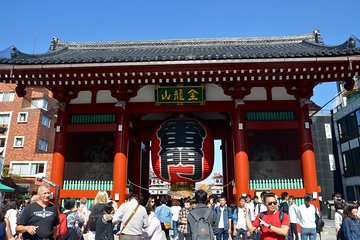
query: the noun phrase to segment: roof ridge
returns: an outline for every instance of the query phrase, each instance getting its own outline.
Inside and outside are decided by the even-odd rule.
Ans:
[[[228,38],[198,38],[180,39],[158,40],[135,40],[113,41],[109,41],[103,42],[99,41],[91,42],[79,42],[69,41],[69,42],[58,39],[57,38],[54,46],[53,40],[50,50],[65,47],[77,49],[84,48],[82,49],[97,48],[108,48],[131,47],[136,47],[171,46],[169,47],[178,46],[187,46],[191,45],[195,46],[204,45],[214,45],[219,44],[224,45],[229,45],[243,43],[250,44],[269,43],[288,43],[301,42],[307,40],[312,42],[316,42],[315,36],[314,32],[305,34],[299,35],[283,36],[261,37],[250,37]]]

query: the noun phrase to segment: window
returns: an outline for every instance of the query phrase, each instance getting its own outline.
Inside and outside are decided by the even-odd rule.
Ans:
[[[44,115],[42,115],[41,121],[42,125],[46,126],[46,127],[50,128],[51,123],[51,119],[48,117]]]
[[[340,143],[343,143],[349,140],[348,138],[348,134],[346,122],[346,118],[343,118],[338,121],[338,127],[339,133]]]
[[[46,110],[47,110],[47,108],[48,102],[46,98],[34,98],[31,103],[32,105],[32,107],[39,108]]]
[[[12,173],[14,174],[28,176],[35,176],[40,173],[45,173],[45,166],[46,162],[37,162],[25,161],[23,162],[11,162],[10,167],[12,169]]]
[[[355,113],[353,112],[345,117],[347,122],[348,139],[351,140],[357,138],[359,136],[358,131],[357,120],[355,116]]]
[[[4,137],[0,137],[0,148],[4,148],[5,146],[6,138]]]
[[[28,120],[28,112],[19,112],[17,122],[20,123],[26,123]]]
[[[10,119],[10,114],[0,114],[0,124],[8,124]]]
[[[6,138],[4,137],[0,137],[0,156],[2,156],[4,152],[5,148]]]
[[[40,139],[39,142],[38,149],[42,151],[47,151],[48,143],[46,140]]]
[[[13,147],[23,147],[24,145],[24,136],[15,136],[14,141]]]
[[[14,101],[15,92],[10,92],[10,91],[8,92],[0,92],[0,102],[5,102]]]

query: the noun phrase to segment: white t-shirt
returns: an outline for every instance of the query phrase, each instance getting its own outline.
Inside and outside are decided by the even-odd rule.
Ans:
[[[242,229],[247,230],[246,221],[246,216],[243,210],[239,206],[237,209],[238,213],[237,216],[238,214],[238,219],[236,227],[236,229]]]
[[[5,215],[5,219],[6,218],[9,220],[11,232],[12,232],[12,235],[15,235],[16,234],[17,218],[17,210],[15,209],[11,209],[7,210],[7,211]]]
[[[342,222],[343,217],[342,216],[340,213],[343,213],[343,209],[338,209],[335,213],[334,217],[335,223],[335,228],[337,232],[340,229]]]
[[[219,227],[217,228],[224,228],[224,211],[225,207],[222,208],[222,207],[219,208],[221,212],[219,223]]]
[[[171,209],[170,207],[172,214],[172,220],[177,222],[179,218],[179,213],[181,209],[181,207],[179,206],[171,206]]]
[[[318,212],[316,207],[313,205],[311,203],[308,209],[304,203],[303,205],[299,206],[298,213],[298,217],[299,223],[302,228],[316,228],[315,217],[315,211],[317,211]]]
[[[289,211],[290,223],[298,223],[298,206],[295,204],[291,204],[289,207]]]
[[[255,208],[253,203],[251,202],[247,203],[245,203],[245,207],[249,210],[250,216],[249,214],[250,220],[250,221],[254,221],[255,219],[255,214],[254,212]]]
[[[142,237],[147,240],[155,240],[162,239],[162,233],[161,224],[158,218],[156,217],[154,212],[151,212],[148,218],[149,224],[149,226],[143,230]]]

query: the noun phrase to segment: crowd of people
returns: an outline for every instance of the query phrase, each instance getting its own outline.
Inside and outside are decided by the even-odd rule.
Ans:
[[[260,197],[247,195],[240,198],[237,205],[233,203],[228,205],[227,200],[225,196],[216,197],[212,195],[208,196],[204,190],[197,190],[193,198],[175,199],[165,196],[155,198],[151,196],[146,199],[140,199],[136,194],[130,194],[125,202],[118,207],[116,203],[110,199],[107,191],[99,191],[96,196],[94,202],[89,209],[85,206],[87,201],[84,197],[78,202],[74,199],[68,198],[64,200],[63,208],[50,203],[50,187],[42,184],[38,189],[38,193],[30,199],[26,199],[21,205],[16,200],[7,200],[2,208],[0,219],[0,239],[47,240],[57,239],[66,240],[138,240],[142,239],[155,240],[161,240],[164,234],[167,240],[173,239],[178,240],[212,239],[221,240],[254,239],[258,240],[279,239],[299,240],[299,234],[296,226],[300,225],[301,231],[300,236],[302,240],[317,240],[317,215],[319,216],[319,210],[312,204],[313,196],[307,193],[304,197],[304,204],[297,206],[294,197],[285,192],[281,193],[281,200],[273,193],[265,192],[261,193]],[[360,240],[359,205],[355,202],[345,202],[339,194],[334,194],[335,211],[335,226],[337,239]]]

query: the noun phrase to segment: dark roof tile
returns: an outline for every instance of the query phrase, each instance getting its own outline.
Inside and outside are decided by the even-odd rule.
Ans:
[[[46,53],[33,55],[24,53],[13,47],[0,52],[0,63],[5,64],[33,64],[80,63],[90,63],[95,62],[99,63],[112,62],[135,62],[158,61],[198,60],[237,59],[277,58],[306,57],[317,57],[351,55],[360,55],[360,41],[356,37],[352,36],[343,44],[336,46],[330,46],[324,45],[318,30],[308,34],[292,36],[274,37],[246,38],[195,39],[143,41],[103,42],[65,42],[54,38],[51,43],[50,50]]]

